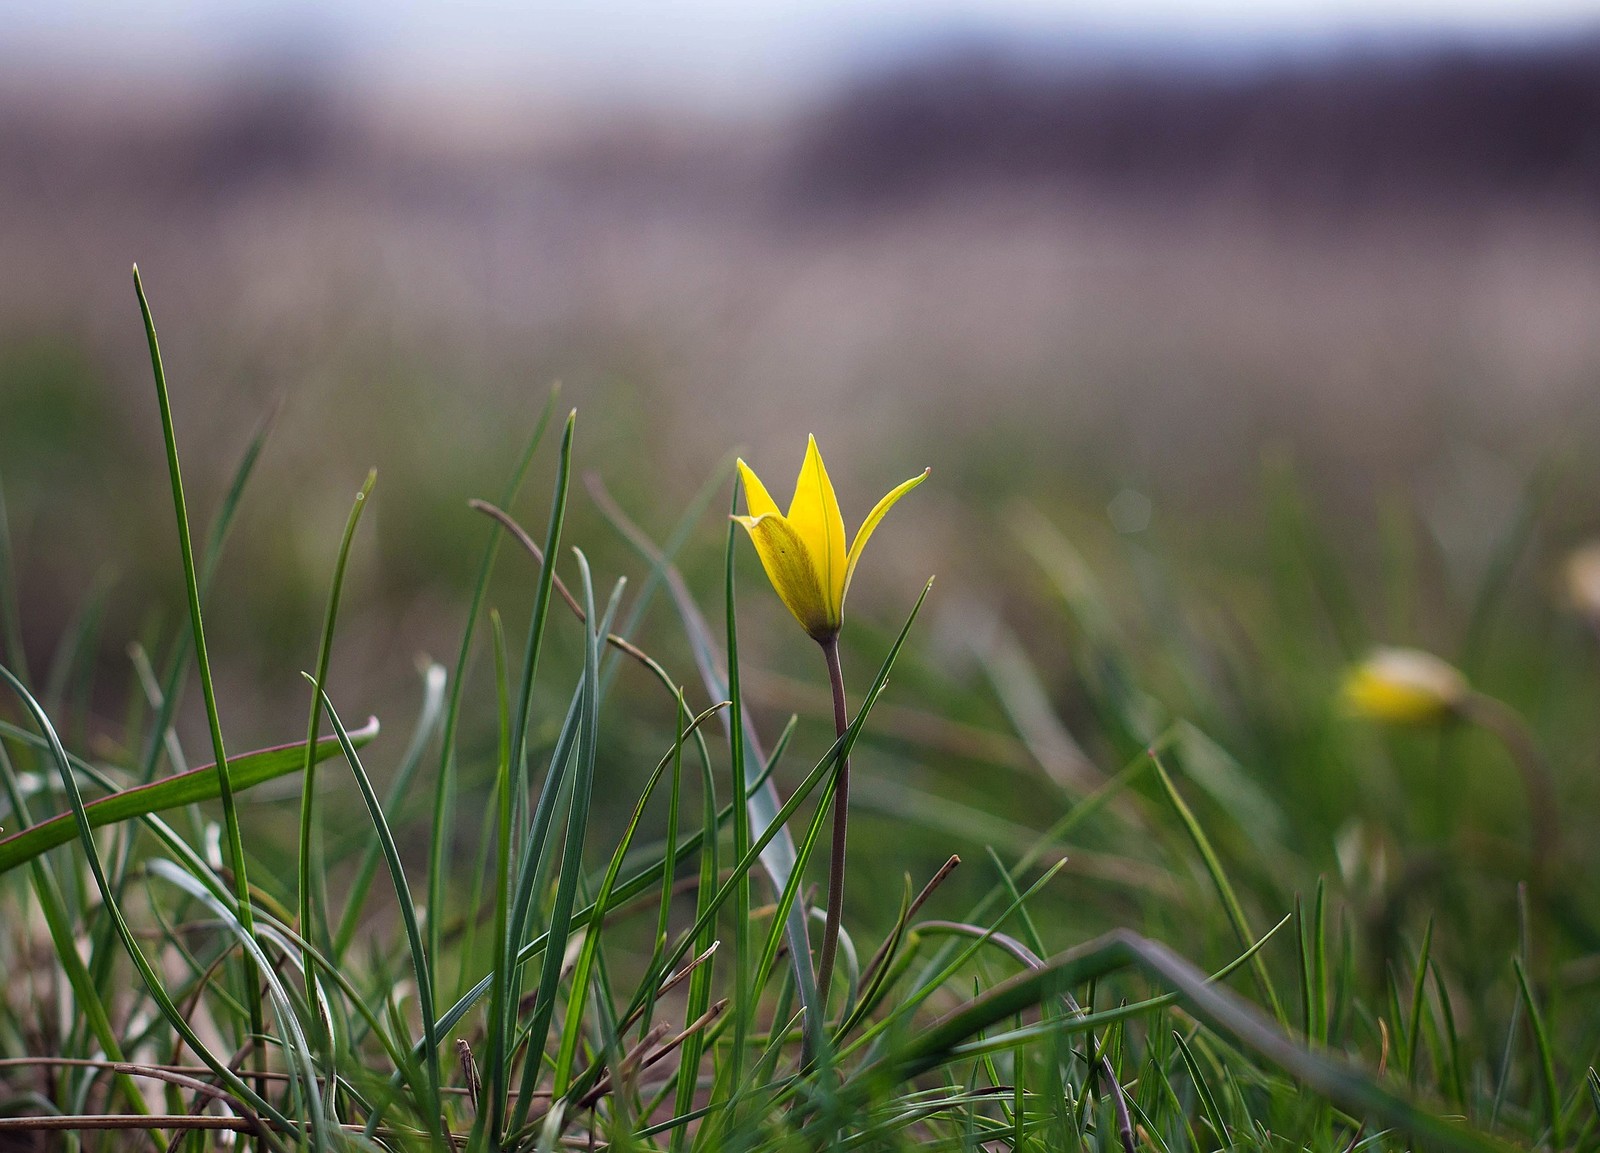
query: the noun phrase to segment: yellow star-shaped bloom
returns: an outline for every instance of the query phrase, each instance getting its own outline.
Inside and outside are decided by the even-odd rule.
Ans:
[[[734,518],[747,529],[764,568],[777,593],[809,635],[825,644],[838,634],[843,620],[843,605],[861,551],[883,517],[900,498],[926,478],[928,470],[893,488],[870,512],[847,549],[842,513],[813,436],[810,439],[787,515],[780,512],[763,483],[741,458],[738,463],[748,514]]]

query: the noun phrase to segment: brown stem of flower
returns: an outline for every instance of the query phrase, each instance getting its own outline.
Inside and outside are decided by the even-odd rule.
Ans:
[[[845,880],[846,846],[849,794],[849,762],[846,756],[840,760],[835,779],[833,836],[827,908],[818,979],[820,1003],[825,1006],[834,966],[841,920]],[[836,634],[820,643],[827,663],[833,696],[836,731],[842,737],[849,725],[845,690]]]
[[[1474,691],[1458,706],[1460,714],[1469,721],[1489,731],[1503,744],[1520,775],[1527,799],[1530,821],[1531,870],[1534,892],[1546,894],[1559,860],[1559,804],[1551,770],[1522,715],[1496,698]]]

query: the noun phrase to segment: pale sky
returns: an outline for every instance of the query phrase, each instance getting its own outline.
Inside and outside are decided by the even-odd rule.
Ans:
[[[309,61],[383,83],[471,91],[506,89],[562,94],[574,100],[641,99],[715,104],[772,103],[816,89],[876,58],[891,57],[921,44],[975,36],[1092,56],[1100,52],[1212,55],[1333,50],[1420,38],[1478,42],[1600,33],[1600,0],[671,0],[212,0],[9,0],[0,34],[0,66],[160,72],[179,79],[224,73],[250,60]]]

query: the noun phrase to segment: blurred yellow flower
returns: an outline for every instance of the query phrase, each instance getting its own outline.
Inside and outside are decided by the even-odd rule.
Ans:
[[[1576,610],[1591,621],[1600,622],[1600,542],[1593,542],[1574,550],[1569,556],[1565,566],[1565,581],[1567,594],[1572,605]]]
[[[1457,714],[1472,693],[1464,676],[1450,664],[1431,654],[1417,649],[1386,647],[1373,650],[1366,659],[1347,673],[1342,688],[1342,699],[1353,712],[1376,720],[1405,724],[1422,724],[1436,722]]]
[[[783,515],[758,477],[741,458],[738,463],[748,514],[734,518],[747,529],[769,579],[785,605],[813,638],[825,645],[837,635],[842,624],[844,600],[863,547],[890,508],[929,474],[927,470],[892,489],[869,513],[847,550],[841,510],[813,436],[809,441],[788,513]]]

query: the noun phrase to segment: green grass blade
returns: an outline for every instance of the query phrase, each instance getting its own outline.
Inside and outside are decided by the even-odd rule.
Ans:
[[[583,851],[587,836],[598,738],[599,680],[599,648],[607,623],[602,621],[597,631],[592,625],[596,620],[592,578],[586,556],[575,548],[581,576],[586,619],[583,674],[581,684],[578,740],[566,829],[554,903],[550,915],[549,941],[545,951],[529,1029],[529,1039],[521,1082],[522,1089],[510,1127],[519,1130],[526,1119],[554,1015],[556,994],[570,934],[578,881],[583,869]],[[575,987],[570,1000],[581,1011],[582,997]],[[554,1091],[558,1100],[566,1087],[563,1083]],[[594,925],[590,935],[597,937],[599,926]],[[568,1071],[556,1070],[561,1077]]]
[[[429,743],[437,732],[445,707],[446,674],[442,665],[429,664],[423,674],[424,698],[414,730],[384,801],[386,809],[396,812],[411,792],[411,785]],[[366,896],[374,877],[381,846],[370,839],[365,839],[365,845],[346,899],[346,906],[334,935],[333,956],[341,958],[348,948],[359,923]]]
[[[217,798],[221,781],[214,765],[206,765],[161,780],[112,793],[83,806],[91,829]],[[68,811],[0,840],[0,875],[50,849],[71,842],[76,836],[74,815]],[[304,745],[299,742],[246,753],[231,760],[228,773],[235,788],[243,790],[292,772],[304,765]],[[0,734],[48,749],[47,741],[0,721]],[[378,720],[371,718],[363,728],[350,734],[358,748],[367,744],[379,734]],[[339,753],[339,741],[330,737],[319,741],[314,751],[318,762]],[[82,761],[73,764],[80,773],[86,766]]]
[[[1172,807],[1183,825],[1200,856],[1218,894],[1242,948],[1249,949],[1257,940],[1223,866],[1195,815],[1176,788],[1166,770],[1160,753],[1152,748],[1150,755],[1152,766]],[[1264,962],[1258,958],[1252,965],[1252,970],[1262,994],[1268,1001],[1281,1028],[1288,1032],[1288,1020]]]
[[[297,868],[298,913],[301,932],[306,939],[325,945],[328,940],[326,921],[327,896],[323,888],[326,870],[317,853],[320,837],[315,824],[314,806],[316,778],[313,750],[317,739],[335,630],[349,556],[356,530],[376,480],[376,469],[369,472],[351,507],[339,546],[319,641],[315,675],[312,679],[312,700],[307,723],[306,752],[302,773]],[[308,979],[315,980],[313,967],[305,965]],[[315,990],[307,989],[308,998],[316,998]]]
[[[491,1148],[499,1142],[492,1129],[502,1123],[507,1077],[511,967],[504,962],[510,936],[511,779],[511,708],[505,636],[498,612],[491,612],[497,709],[499,721],[499,749],[494,786],[495,844],[494,864],[490,874],[494,887],[494,965],[491,973],[474,987],[474,993],[490,992],[490,1002],[485,1041],[490,1099],[487,1105],[480,1099],[469,1144],[469,1151],[480,1149],[487,1134]],[[449,1012],[439,1026],[440,1035],[455,1025]]]
[[[567,507],[576,413],[574,409],[567,418],[561,443],[556,480],[543,553],[548,562],[541,566],[524,654],[521,685],[513,701],[507,784],[503,795],[507,805],[523,780],[529,714],[554,584],[555,562]],[[498,1145],[504,1130],[510,1053],[495,1045],[491,1052],[489,1127],[487,1133],[491,1145]],[[516,976],[518,970],[516,938],[508,932],[498,943],[497,966],[506,973],[508,998],[493,1011],[502,1016],[509,1013],[517,997]],[[509,830],[498,865],[509,881]],[[509,1036],[509,1021],[497,1020],[493,1028]],[[530,1061],[538,1056],[530,1051]],[[502,821],[510,817],[508,809]]]
[[[398,849],[376,793],[355,749],[325,690],[319,690],[319,697],[362,794],[389,870],[407,939],[417,992],[426,1049],[424,1067],[427,1074],[427,1094],[424,1104],[425,1116],[434,1123],[436,1139],[443,1143],[443,1133],[436,1128],[443,1116],[440,1101],[441,1078],[438,1055],[439,1041],[433,1030],[434,1012],[432,975],[412,897]]]
[[[1218,1103],[1189,1045],[1181,1033],[1175,1030],[1172,1034],[1201,1104],[1203,1113],[1215,1136],[1221,1149],[1230,1146],[1229,1131]]]
[[[735,484],[725,536],[724,588],[729,715],[730,787],[733,804],[732,850],[735,861],[743,860],[749,847],[751,827],[748,794],[750,786],[745,769],[746,744],[742,737],[745,726],[740,684],[736,598],[735,565],[738,526],[732,515],[737,512],[739,485]],[[743,1079],[744,1053],[751,1014],[740,1010],[750,1002],[751,950],[749,918],[751,901],[749,873],[741,872],[736,877],[733,904],[733,991],[732,1036],[726,1073],[730,1083],[736,1085]],[[813,1040],[821,1040],[824,1021],[808,1017],[806,1027]],[[826,989],[819,990],[818,1009],[826,1013]],[[775,886],[781,894],[794,887],[786,883]],[[793,873],[801,869],[798,858]]]
[[[17,598],[16,567],[3,483],[0,483],[0,636],[4,637],[6,660],[25,684],[30,680],[22,638],[20,610]]]
[[[1416,1083],[1417,1062],[1422,1039],[1424,1002],[1434,926],[1434,921],[1431,915],[1427,922],[1414,976],[1408,1026],[1408,1040],[1406,1052],[1406,1074],[1408,1083],[1414,1087]]]
[[[1541,1087],[1546,1105],[1553,1149],[1566,1148],[1564,1119],[1553,1054],[1548,1029],[1530,985],[1521,958],[1514,955],[1512,960],[1520,994],[1534,1038],[1541,1079]]]
[[[162,437],[166,444],[166,469],[173,485],[173,512],[178,521],[178,548],[184,567],[184,588],[189,596],[189,628],[194,635],[195,657],[205,704],[206,725],[210,730],[218,780],[218,797],[222,804],[222,824],[226,829],[228,862],[234,873],[234,891],[238,898],[238,915],[247,935],[251,928],[250,879],[245,867],[245,841],[238,825],[238,809],[234,802],[234,786],[227,767],[227,749],[222,742],[222,719],[216,706],[216,687],[211,680],[211,659],[206,655],[205,625],[200,614],[200,581],[195,570],[194,542],[189,538],[189,511],[184,500],[184,482],[178,463],[178,434],[173,426],[173,407],[166,391],[166,370],[162,365],[162,348],[155,335],[155,324],[139,273],[139,265],[133,265],[133,291],[139,298],[139,311],[144,319],[144,335],[150,346],[150,367],[155,375],[155,397],[162,410]],[[252,1011],[251,1028],[260,1032],[259,1011]],[[253,1007],[260,1002],[252,990],[248,999]]]
[[[445,902],[446,868],[450,823],[455,791],[455,747],[467,671],[474,636],[502,538],[499,525],[490,526],[473,587],[454,671],[449,683],[449,699],[445,709],[429,846],[426,931],[429,957],[441,957],[440,930]],[[560,389],[551,389],[533,431],[501,496],[500,507],[509,508],[513,505],[555,409]]]

